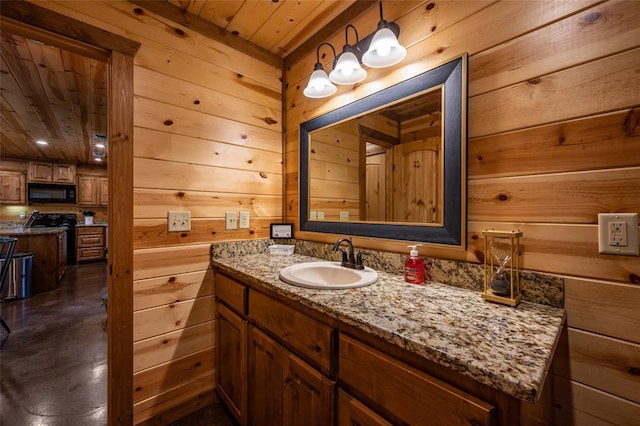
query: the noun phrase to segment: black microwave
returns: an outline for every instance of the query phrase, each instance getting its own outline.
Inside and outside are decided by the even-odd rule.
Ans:
[[[28,183],[28,203],[63,203],[76,204],[76,185],[39,183]]]

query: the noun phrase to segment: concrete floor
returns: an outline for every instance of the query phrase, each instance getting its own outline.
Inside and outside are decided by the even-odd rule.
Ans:
[[[49,426],[68,425],[107,425],[107,405],[106,312],[100,297],[107,289],[106,263],[92,263],[69,267],[58,289],[22,300],[0,303],[0,313],[11,329],[11,333],[0,329],[0,425],[45,425]],[[171,425],[225,425],[232,424],[218,404],[205,408]]]

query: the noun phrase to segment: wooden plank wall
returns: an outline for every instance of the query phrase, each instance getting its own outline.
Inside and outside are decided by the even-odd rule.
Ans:
[[[315,189],[313,198],[310,203],[310,212],[320,213],[324,214],[324,219],[330,221],[339,221],[341,212],[348,212],[350,220],[359,220],[360,190],[359,182],[360,170],[360,158],[359,154],[360,138],[355,121],[349,121],[329,129],[322,129],[313,132],[310,147],[309,161],[310,165],[310,185]]]
[[[140,42],[141,47],[134,59],[134,188],[115,188],[111,190],[133,191],[134,207],[133,335],[134,357],[134,423],[157,421],[164,412],[185,403],[192,408],[181,408],[183,414],[213,400],[215,381],[215,346],[214,283],[210,263],[210,242],[219,241],[268,238],[270,222],[282,219],[282,69],[258,60],[125,1],[95,1],[89,2],[50,1],[38,3],[45,7]],[[167,211],[191,211],[191,232],[167,233]],[[226,231],[224,227],[224,211],[250,211],[250,229]]]
[[[286,67],[286,220],[298,223],[298,124],[469,52],[468,142],[468,231],[466,251],[423,246],[421,254],[434,257],[479,262],[482,246],[481,229],[523,229],[524,268],[565,276],[565,303],[568,313],[568,328],[559,348],[549,382],[554,391],[539,421],[551,425],[554,416],[557,424],[636,424],[640,414],[640,304],[640,257],[598,255],[597,214],[601,212],[640,212],[640,78],[640,7],[637,1],[539,1],[530,2],[486,1],[414,2],[384,2],[385,18],[401,26],[400,40],[409,50],[403,63],[387,70],[369,70],[368,79],[352,88],[340,88],[335,96],[322,100],[307,100],[302,93],[315,61],[315,50]],[[399,252],[405,252],[405,242],[355,238],[355,246]],[[377,8],[352,22],[363,35],[375,29]],[[334,243],[338,235],[298,232],[296,238]],[[341,47],[342,28],[326,41]]]

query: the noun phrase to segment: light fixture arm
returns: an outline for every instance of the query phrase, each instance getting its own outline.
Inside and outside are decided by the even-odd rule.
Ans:
[[[332,67],[334,67],[336,62],[336,53],[335,49],[330,43],[326,42],[322,42],[322,43],[318,45],[316,52],[317,62],[316,60],[316,66],[318,65],[317,64],[321,64],[319,55],[320,49],[323,45],[328,45],[333,53],[333,56]]]

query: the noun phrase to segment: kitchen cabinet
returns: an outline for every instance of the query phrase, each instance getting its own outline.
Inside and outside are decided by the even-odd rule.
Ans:
[[[77,262],[95,260],[101,260],[105,259],[105,226],[81,226],[76,228]]]
[[[31,284],[31,291],[33,295],[58,288],[60,282],[65,273],[67,265],[66,240],[67,236],[65,230],[37,229],[31,230],[27,229],[19,231],[12,229],[4,230],[0,229],[0,235],[9,236],[17,239],[15,252],[29,253],[33,253]]]
[[[108,178],[99,176],[85,175],[78,175],[78,196],[77,201],[78,205],[89,206],[107,206],[108,202]]]
[[[6,171],[0,171],[0,203],[24,204],[26,201],[25,174],[20,172]]]
[[[75,183],[76,175],[76,166],[72,164],[66,164],[46,162],[29,161],[28,178],[29,182],[58,183],[64,183],[71,184]]]
[[[218,353],[216,357],[218,361],[217,368],[218,375],[217,379],[219,395],[225,402],[239,424],[246,425],[246,406],[247,392],[246,387],[247,321],[224,306],[219,304],[217,312],[217,343]]]

